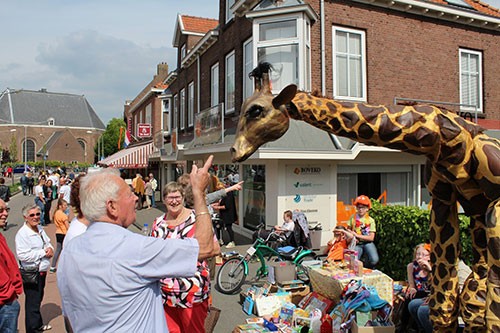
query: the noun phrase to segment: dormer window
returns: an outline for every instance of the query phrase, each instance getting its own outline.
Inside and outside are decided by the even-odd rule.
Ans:
[[[234,16],[234,14],[231,10],[231,7],[234,5],[235,1],[236,0],[226,0],[226,12],[225,21],[226,23],[230,21]]]
[[[54,118],[50,118],[47,120],[48,126],[55,126],[55,120]]]

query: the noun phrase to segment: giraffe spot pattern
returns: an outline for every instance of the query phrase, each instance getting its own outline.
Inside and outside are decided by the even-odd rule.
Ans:
[[[413,111],[409,111],[409,112],[404,113],[400,116],[396,118],[396,120],[399,124],[405,128],[409,128],[416,123],[419,122],[425,123],[425,119],[422,115],[417,113]]]
[[[385,142],[391,141],[396,138],[400,136],[402,131],[399,127],[394,124],[388,116],[384,114],[380,117],[379,130],[379,136],[382,141]]]
[[[488,167],[492,174],[497,177],[500,176],[500,163],[497,161],[500,161],[500,150],[490,145],[483,145],[482,149],[485,155],[492,158],[488,158]]]
[[[414,106],[414,108],[417,112],[426,114],[430,114],[434,112],[435,110],[434,108],[428,105],[416,105],[418,106]]]
[[[449,141],[453,139],[460,134],[461,130],[461,128],[455,124],[451,122],[450,118],[443,116],[445,115],[438,114],[435,118],[436,125],[438,125],[441,135],[444,141]]]
[[[432,147],[436,143],[438,139],[438,135],[434,132],[427,128],[423,127],[420,127],[413,132],[413,133],[405,135],[403,141],[404,141],[416,147]]]
[[[471,133],[472,137],[474,137],[483,132],[484,130],[482,127],[475,124],[469,122],[464,119],[464,118],[457,116],[455,119],[455,120],[458,124],[464,128],[470,133]]]
[[[358,123],[360,119],[357,113],[353,111],[345,111],[341,113],[342,122],[343,122],[345,127],[349,129],[352,129]]]
[[[327,101],[326,106],[330,111],[333,114],[337,113],[338,109],[337,111],[337,107],[334,103],[328,102]]]
[[[340,122],[338,118],[332,118],[328,123],[331,128],[332,128],[334,132],[337,132],[341,127],[341,126]]]
[[[451,147],[444,145],[441,146],[440,158],[438,158],[442,161],[445,161],[455,165],[462,163],[465,158],[465,150],[466,146],[465,142],[458,142],[457,144]]]
[[[456,261],[458,250],[451,244],[446,247],[445,252],[445,257],[448,262],[452,263]],[[454,228],[453,228],[448,224],[447,223],[445,228],[444,227],[442,232],[442,237],[444,236],[445,237],[449,236],[451,237],[454,232]],[[443,239],[447,241],[449,239],[447,238],[441,238],[443,241]],[[445,230],[444,232],[445,229],[450,229],[446,231]]]
[[[358,104],[358,109],[365,120],[369,123],[373,125],[375,125],[378,116],[386,111],[387,111],[387,109],[383,107],[376,107],[363,104],[359,105]]]
[[[491,237],[488,242],[488,249],[493,258],[498,261],[500,258],[500,238],[498,237]],[[496,280],[500,279],[500,268],[497,267],[499,266],[495,266],[490,269],[496,270],[497,277]]]
[[[406,145],[402,142],[394,142],[396,143],[387,144],[386,147],[388,148],[400,150],[408,152],[414,152],[413,150],[409,149],[407,145]]]
[[[358,129],[358,133],[359,137],[364,139],[366,140],[372,138],[374,134],[374,129],[373,131],[372,127],[367,124],[361,124]]]
[[[480,228],[479,228],[473,231],[473,237],[475,241],[476,247],[477,248],[478,247],[482,249],[485,249],[487,245],[486,242],[486,232],[484,229]]]

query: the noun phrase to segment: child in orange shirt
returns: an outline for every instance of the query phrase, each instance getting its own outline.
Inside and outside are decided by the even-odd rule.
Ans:
[[[343,226],[337,225],[333,231],[334,238],[328,242],[326,251],[324,252],[328,254],[327,261],[331,262],[336,261],[343,260],[343,250],[349,248],[354,237],[351,233],[347,232],[347,229]]]

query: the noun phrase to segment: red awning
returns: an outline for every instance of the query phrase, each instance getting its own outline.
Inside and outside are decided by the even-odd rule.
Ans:
[[[139,146],[130,147],[119,151],[112,155],[107,157],[101,161],[98,162],[98,164],[110,167],[130,169],[146,168],[148,165],[148,161],[149,155],[154,151],[153,142],[147,144]]]

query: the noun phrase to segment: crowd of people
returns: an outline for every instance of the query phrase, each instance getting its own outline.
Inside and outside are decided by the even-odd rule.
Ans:
[[[18,296],[25,292],[25,325],[27,333],[48,331],[52,327],[43,321],[40,308],[44,295],[47,274],[56,272],[67,332],[119,331],[146,332],[205,332],[204,325],[211,305],[210,258],[220,254],[225,230],[228,234],[227,249],[235,246],[232,225],[238,221],[234,192],[242,189],[242,181],[233,177],[226,184],[215,176],[211,166],[214,157],[210,156],[202,167],[193,166],[191,173],[182,175],[177,181],[166,184],[161,193],[166,212],[155,219],[148,237],[126,230],[136,220],[136,209],[156,207],[155,194],[158,184],[152,173],[143,179],[139,173],[128,185],[115,169],[106,169],[86,175],[68,176],[54,172],[42,173],[34,190],[34,201],[22,208],[24,223],[15,236],[17,261],[7,245],[4,237],[0,234],[0,332],[17,332],[17,323],[20,307]],[[345,225],[337,225],[326,249],[327,261],[343,260],[343,249],[354,249],[367,267],[375,267],[379,259],[375,243],[376,223],[368,214],[371,207],[371,200],[363,194],[355,199],[356,212]],[[414,259],[407,267],[408,283],[400,331],[414,330],[432,331],[427,302],[431,269],[429,244],[420,244],[415,248]],[[270,230],[289,238],[301,227],[299,213],[286,210],[283,215],[283,223]],[[0,229],[7,224],[9,197],[0,197]],[[53,222],[56,227],[56,248],[42,226]],[[220,229],[214,229],[212,222],[213,215],[218,213],[222,223]],[[36,270],[36,279],[28,281],[26,272]],[[27,185],[22,195],[31,195]],[[70,220],[69,205],[74,217]],[[32,175],[27,173],[25,183]],[[0,177],[0,195],[3,182]]]

